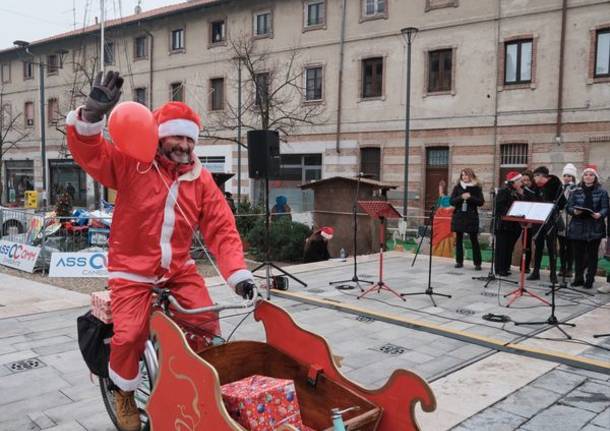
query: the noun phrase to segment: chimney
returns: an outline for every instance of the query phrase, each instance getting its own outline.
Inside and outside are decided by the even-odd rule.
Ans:
[[[96,15],[94,20],[95,24],[96,26],[99,22],[98,23],[98,18]]]

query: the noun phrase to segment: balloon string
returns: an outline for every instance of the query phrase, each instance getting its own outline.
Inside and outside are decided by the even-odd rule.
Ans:
[[[137,163],[136,169],[139,174],[146,174],[152,167],[154,163],[156,166],[156,163],[153,159],[153,161],[146,170],[142,171],[140,171],[140,162]]]
[[[225,285],[226,287],[227,283],[209,254],[205,246],[199,237],[196,233],[195,229],[188,223],[188,219],[185,213],[179,203],[175,194],[171,190],[170,186],[168,185],[160,171],[157,163],[153,163],[152,166],[154,166],[169,194],[171,196],[183,217],[187,223],[192,232],[192,234],[196,239],[199,245],[203,250],[214,269]]]

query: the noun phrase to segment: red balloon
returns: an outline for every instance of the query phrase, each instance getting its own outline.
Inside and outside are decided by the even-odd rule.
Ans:
[[[109,132],[113,142],[119,151],[137,160],[145,163],[149,163],[153,160],[157,150],[158,144],[158,127],[151,111],[146,107],[139,103],[131,101],[127,101],[119,104],[114,108],[110,115],[108,123]]]

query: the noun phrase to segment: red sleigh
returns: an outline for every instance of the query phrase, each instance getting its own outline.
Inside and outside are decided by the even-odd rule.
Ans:
[[[414,416],[415,405],[419,402],[424,411],[431,412],[436,408],[435,398],[428,384],[416,374],[403,370],[395,371],[384,386],[375,390],[367,390],[347,379],[338,369],[328,345],[323,338],[299,327],[283,309],[268,302],[261,302],[255,312],[255,319],[264,324],[268,342],[236,341],[206,348],[198,354],[191,350],[180,328],[164,314],[157,312],[151,317],[151,331],[159,343],[159,373],[146,408],[153,431],[179,430],[184,431],[244,431],[242,427],[230,417],[223,404],[220,386],[255,374],[294,380],[304,424],[316,430],[332,431],[330,409],[335,408],[345,409],[356,406],[360,408],[344,415],[345,424],[350,431],[406,431],[419,429]],[[295,430],[286,424],[277,431]]]

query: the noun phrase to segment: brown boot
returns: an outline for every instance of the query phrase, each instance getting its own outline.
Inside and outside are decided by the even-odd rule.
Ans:
[[[138,431],[141,429],[140,414],[136,405],[134,397],[134,392],[125,392],[118,389],[115,392],[115,405],[117,416],[118,424],[121,431]]]

